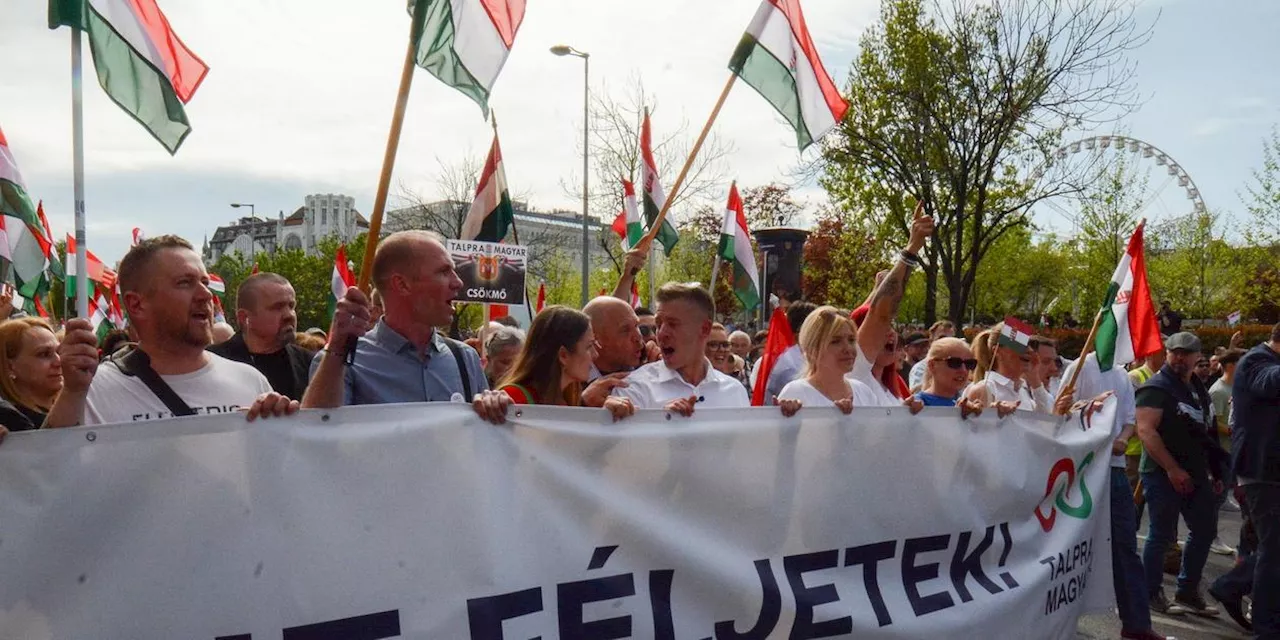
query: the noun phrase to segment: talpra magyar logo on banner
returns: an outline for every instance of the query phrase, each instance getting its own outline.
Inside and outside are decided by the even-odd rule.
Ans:
[[[491,304],[524,305],[527,259],[527,248],[520,245],[472,241],[448,240],[448,248],[457,273],[464,285],[455,301]]]

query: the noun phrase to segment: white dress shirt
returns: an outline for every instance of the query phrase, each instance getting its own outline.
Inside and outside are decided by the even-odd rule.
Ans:
[[[1023,380],[1014,381],[993,370],[987,372],[984,381],[990,402],[1020,402],[1019,410],[1034,411],[1045,413],[1052,413],[1053,399],[1042,386],[1033,391]]]
[[[1106,391],[1113,391],[1117,400],[1116,420],[1112,433],[1113,439],[1119,437],[1125,425],[1136,425],[1136,411],[1135,392],[1127,374],[1121,366],[1115,366],[1107,372],[1101,371],[1095,354],[1090,353],[1086,359],[1076,382],[1074,397],[1074,401],[1089,400]],[[1112,456],[1111,466],[1122,469],[1126,467],[1126,459],[1124,453]],[[1078,360],[1067,367],[1062,376],[1063,381],[1069,381],[1075,368],[1082,362]]]
[[[678,371],[669,367],[662,361],[647,364],[633,371],[626,379],[628,387],[614,387],[612,395],[629,399],[637,409],[661,409],[674,400],[695,396],[699,399],[696,408],[749,407],[750,401],[745,388],[739,381],[714,369],[709,361],[704,358],[707,374],[700,384],[695,386],[686,381]]]

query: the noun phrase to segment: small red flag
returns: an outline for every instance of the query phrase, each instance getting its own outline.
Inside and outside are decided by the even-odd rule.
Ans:
[[[257,263],[258,262],[255,262],[252,268],[251,275],[255,275],[259,273],[259,267]]]
[[[546,301],[546,289],[545,282],[541,282],[538,289],[536,305],[536,312],[539,313],[544,309]]]
[[[752,406],[764,406],[768,379],[775,364],[779,358],[787,349],[796,344],[796,339],[791,329],[784,310],[779,307],[774,310],[770,320],[769,328],[764,350],[760,360],[758,373],[752,396]]]

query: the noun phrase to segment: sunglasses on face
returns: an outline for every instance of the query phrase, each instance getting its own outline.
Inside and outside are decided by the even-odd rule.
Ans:
[[[639,325],[639,331],[643,337],[648,337],[653,335],[655,331],[655,327],[648,325]]]
[[[708,348],[715,350],[728,350],[730,347],[730,343],[726,341],[720,342],[711,341],[707,343]]]
[[[970,371],[975,370],[978,364],[977,360],[973,358],[968,359],[964,359],[957,357],[949,357],[947,358],[935,358],[935,360],[945,363],[949,368],[958,370],[962,367]]]

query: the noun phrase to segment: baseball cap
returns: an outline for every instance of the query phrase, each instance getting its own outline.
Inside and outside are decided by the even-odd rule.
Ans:
[[[903,341],[903,346],[910,346],[922,343],[929,343],[929,338],[925,333],[919,332],[913,332],[906,335]]]
[[[1197,336],[1190,332],[1179,332],[1168,337],[1165,341],[1165,348],[1169,351],[1180,350],[1199,353],[1202,349],[1201,342]]]

